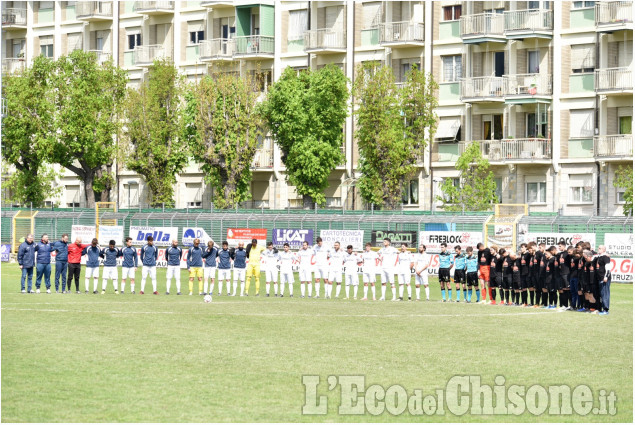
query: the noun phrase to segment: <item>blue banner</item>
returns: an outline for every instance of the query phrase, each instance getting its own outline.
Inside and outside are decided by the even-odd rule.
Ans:
[[[1,245],[0,254],[0,261],[5,262],[9,262],[10,260],[11,245],[9,244],[3,244]]]
[[[300,249],[304,241],[308,242],[310,247],[313,243],[313,230],[295,229],[273,229],[272,244],[277,248],[282,250],[284,243],[289,243],[291,249]]]

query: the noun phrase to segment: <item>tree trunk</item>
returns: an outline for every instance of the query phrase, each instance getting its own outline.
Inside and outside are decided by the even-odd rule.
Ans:
[[[232,208],[236,207],[236,201],[235,203],[236,195],[236,184],[234,183],[230,183],[226,181],[223,186],[223,191],[226,204],[226,208]]]
[[[88,208],[95,208],[95,193],[93,189],[94,177],[94,171],[91,170],[86,172],[84,179],[85,194],[86,206]]]
[[[303,195],[303,209],[309,210],[314,208],[314,203],[313,198],[309,195]]]

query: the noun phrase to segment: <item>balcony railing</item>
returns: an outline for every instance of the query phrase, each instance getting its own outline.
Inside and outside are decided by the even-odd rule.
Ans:
[[[493,77],[490,76],[486,77],[482,77],[462,78],[460,84],[460,99],[480,99],[503,98],[503,93],[504,81],[503,77]]]
[[[270,55],[274,55],[274,37],[268,36],[255,35],[251,36],[235,37],[235,55],[245,56],[254,55],[252,56]]]
[[[542,9],[537,10],[531,10],[509,11],[504,12],[504,28],[505,32],[523,32],[521,33],[540,31],[553,31],[553,11]]]
[[[113,13],[112,5],[112,1],[80,1],[76,3],[75,12],[76,10],[76,17],[78,20],[95,18],[112,18]]]
[[[112,56],[111,52],[107,52],[102,50],[90,50],[88,51],[95,54],[97,58],[97,63],[102,64],[110,60]]]
[[[135,12],[140,13],[165,12],[170,12],[174,10],[174,1],[136,1],[133,8]]]
[[[552,96],[552,74],[516,74],[514,75],[507,75],[503,77],[504,81],[504,90],[505,96],[521,96],[525,97],[530,96]]]
[[[251,200],[247,201],[244,201],[238,204],[239,208],[246,209],[268,209],[269,207],[269,201],[267,200]]]
[[[380,25],[380,44],[389,44],[396,43],[394,44],[419,43],[423,43],[424,39],[424,23],[414,23],[405,21],[407,22],[401,22],[385,23]]]
[[[26,26],[27,22],[27,13],[26,8],[8,8],[2,10],[2,27],[21,26]]]
[[[155,59],[166,57],[167,52],[165,47],[162,45],[147,45],[143,46],[136,46],[134,50],[134,62],[136,66],[145,66],[152,65]]]
[[[504,34],[504,18],[503,14],[495,14],[487,12],[489,13],[484,13],[472,15],[461,16],[460,21],[460,33],[462,38],[474,38],[491,36],[500,37],[502,38]]]
[[[273,149],[257,149],[254,158],[252,162],[252,168],[273,168]]]
[[[219,39],[205,40],[200,43],[200,51],[199,56],[202,61],[218,59],[230,60],[235,53],[236,49],[236,44],[234,39],[229,39],[221,38]]]
[[[595,90],[607,92],[610,91],[624,91],[633,89],[632,70],[623,66],[622,68],[617,68],[595,69]]]
[[[550,139],[525,138],[521,139],[486,140],[469,142],[459,142],[459,154],[462,154],[471,143],[479,143],[483,157],[491,161],[530,161],[543,159],[546,160],[551,159],[552,153],[552,143]]]
[[[633,22],[633,18],[632,1],[607,1],[605,2],[596,2],[595,9],[595,22],[598,27],[619,25]]]
[[[627,134],[623,135],[614,135],[594,136],[594,153],[596,157],[633,157],[633,138],[631,134]]]
[[[233,6],[233,1],[231,0],[218,0],[214,1],[201,1],[200,4],[201,7],[219,7],[224,6],[229,7]]]
[[[21,72],[25,69],[25,60],[21,58],[3,58],[2,61],[2,75],[8,75]]]
[[[325,29],[319,29],[317,30],[309,30],[304,33],[304,47],[305,51],[320,50],[342,50],[346,48],[346,35],[343,30]]]

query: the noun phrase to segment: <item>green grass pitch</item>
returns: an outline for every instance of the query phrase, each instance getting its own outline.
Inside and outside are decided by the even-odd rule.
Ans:
[[[140,269],[137,275],[137,295],[115,295],[110,284],[108,295],[19,294],[19,270],[16,264],[2,264],[2,422],[196,422],[257,421],[277,422],[378,421],[579,422],[633,422],[633,286],[613,283],[610,316],[511,307],[439,302],[440,292],[436,279],[431,279],[431,302],[405,303],[301,299],[298,283],[291,298],[264,298],[264,281],[257,299],[253,283],[249,298],[217,297],[208,305],[198,296],[165,296],[165,269],[158,269],[159,295],[139,295]],[[432,395],[454,375],[480,375],[483,382],[493,385],[495,376],[504,375],[507,385],[588,385],[595,393],[603,389],[617,394],[616,416],[541,415],[537,417],[526,411],[519,416],[455,416],[446,410],[445,415],[422,416],[381,414],[339,415],[340,396],[337,390],[329,391],[326,382],[329,375],[364,375],[366,384],[401,385],[410,393],[415,388]],[[328,396],[327,415],[302,415],[305,396],[302,375],[320,375],[318,394]],[[186,272],[182,272],[183,293],[187,293]]]

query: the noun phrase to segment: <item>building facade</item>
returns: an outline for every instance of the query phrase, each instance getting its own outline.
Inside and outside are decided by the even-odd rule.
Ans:
[[[455,162],[468,143],[477,142],[493,167],[501,203],[528,203],[531,211],[592,215],[622,215],[623,189],[612,187],[616,169],[633,163],[633,10],[631,1],[260,1],[230,1],[28,1],[2,2],[2,74],[19,71],[40,54],[55,58],[77,49],[96,51],[100,61],[111,58],[128,72],[131,86],[141,82],[155,58],[168,57],[192,82],[211,72],[233,72],[240,75],[263,74],[262,91],[289,66],[298,70],[319,68],[330,63],[338,65],[353,82],[356,67],[366,61],[379,61],[392,67],[397,81],[402,83],[413,64],[433,74],[439,85],[438,129],[434,140],[420,155],[416,176],[404,187],[403,209],[440,210],[440,186],[446,178],[458,182]],[[252,199],[244,207],[277,209],[302,207],[302,199],[285,180],[285,168],[274,140],[264,138],[253,162]],[[328,208],[368,209],[356,188],[358,152],[354,135],[354,121],[351,110],[345,125],[343,150],[347,160],[331,173],[326,194]],[[216,194],[204,183],[202,170],[193,162],[178,178],[175,194],[178,208],[210,208]],[[121,209],[148,204],[148,191],[141,177],[118,165],[115,199]],[[72,173],[62,170],[62,197],[49,201],[62,207],[84,206],[82,187]]]

